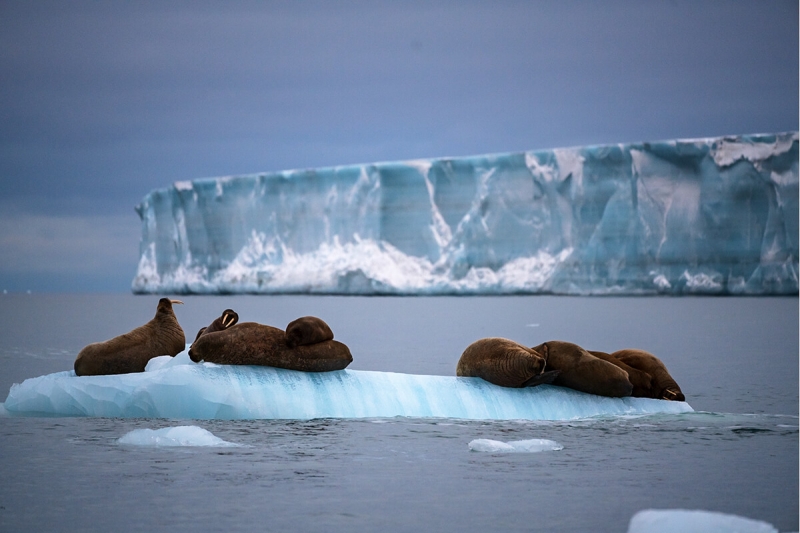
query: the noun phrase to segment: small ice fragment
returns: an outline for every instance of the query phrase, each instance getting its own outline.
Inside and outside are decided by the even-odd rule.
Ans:
[[[242,445],[225,441],[217,437],[205,429],[195,426],[178,426],[155,430],[149,429],[137,429],[126,434],[117,441],[121,444],[144,446],[196,446],[219,447],[237,447]]]
[[[174,366],[182,365],[195,364],[190,358],[188,354],[188,344],[186,349],[173,357],[168,355],[160,356],[152,358],[147,364],[145,368],[145,372],[150,372],[163,369],[170,368]]]
[[[534,439],[504,442],[488,439],[474,439],[467,445],[471,451],[495,453],[532,453],[544,451],[555,451],[562,450],[563,446],[554,441],[546,439]]]
[[[529,323],[531,324],[526,324],[526,327],[531,327],[531,328],[535,327],[539,327],[540,324],[538,323]]]
[[[750,519],[734,515],[702,510],[686,510],[682,509],[662,510],[649,509],[640,511],[633,516],[629,524],[628,533],[670,533],[679,531],[683,533],[726,533],[730,532],[745,533],[778,533],[777,529],[767,522]]]

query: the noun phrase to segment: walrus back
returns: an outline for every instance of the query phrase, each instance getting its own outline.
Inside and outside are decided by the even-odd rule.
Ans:
[[[594,356],[579,346],[572,343],[561,341],[549,341],[533,349],[541,353],[547,353],[547,370],[559,370],[560,374],[554,379],[553,384],[596,395],[611,397],[624,397],[631,396],[634,387],[629,381],[627,372],[615,365]]]
[[[74,369],[77,376],[119,374],[144,371],[148,361],[154,357],[165,355],[175,356],[185,348],[185,339],[183,331],[172,314],[171,319],[156,317],[144,325],[124,334],[103,342],[89,344],[80,351],[74,363]]]
[[[457,364],[456,375],[462,377],[478,377],[499,386],[517,388],[522,387],[534,377],[542,373],[544,366],[544,359],[532,350],[508,339],[500,338],[484,338],[473,343],[465,349]]]
[[[277,328],[252,322],[244,322],[231,327],[225,330],[202,334],[193,344],[189,352],[191,359],[196,362],[203,361],[220,364],[268,366],[293,370],[312,372],[321,372],[345,369],[353,359],[348,347],[343,343],[332,340],[291,348],[286,345],[285,332]]]

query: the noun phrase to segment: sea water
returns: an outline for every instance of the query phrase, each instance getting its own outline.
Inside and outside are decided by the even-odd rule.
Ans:
[[[569,340],[591,349],[610,351],[630,346],[646,349],[662,358],[682,388],[695,413],[542,422],[412,418],[281,420],[199,420],[0,417],[0,531],[175,531],[592,531],[625,532],[632,516],[643,509],[703,509],[769,522],[781,531],[798,530],[798,298],[438,297],[427,298],[262,296],[186,297],[175,312],[189,340],[227,307],[236,310],[242,319],[282,327],[298,316],[313,314],[326,320],[355,356],[350,369],[453,376],[462,349],[477,338],[500,335],[532,346],[551,339]],[[69,369],[82,346],[123,333],[149,320],[155,313],[156,295],[0,295],[0,402],[13,384],[32,377]],[[184,445],[157,445],[160,436]]]

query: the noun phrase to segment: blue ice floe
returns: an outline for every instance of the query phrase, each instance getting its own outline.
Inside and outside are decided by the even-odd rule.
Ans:
[[[72,370],[29,379],[12,386],[4,406],[10,415],[56,416],[131,417],[187,419],[303,419],[326,418],[434,417],[468,419],[499,419],[564,420],[602,416],[645,415],[659,413],[682,413],[694,411],[687,403],[639,398],[606,398],[548,385],[524,389],[502,388],[478,378],[407,374],[387,372],[348,370],[318,373],[301,372],[268,367],[221,365],[210,363],[193,363],[184,352],[173,358],[163,356],[152,360],[144,373],[77,377]]]

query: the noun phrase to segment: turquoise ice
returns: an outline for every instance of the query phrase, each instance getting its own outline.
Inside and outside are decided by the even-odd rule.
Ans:
[[[133,417],[183,419],[295,419],[340,418],[431,417],[470,419],[570,420],[599,416],[621,416],[693,412],[688,403],[638,398],[606,398],[548,385],[525,389],[511,389],[493,385],[479,378],[405,374],[388,372],[346,370],[331,372],[311,373],[264,367],[192,363],[185,352],[173,358],[163,356],[150,361],[146,372],[106,376],[76,376],[72,370],[33,378],[12,386],[4,405],[10,415],[54,416]]]
[[[468,157],[368,164],[185,181],[147,194],[137,209],[142,221],[141,254],[132,289],[139,293],[505,294],[510,293],[600,294],[796,294],[798,290],[798,133],[790,133],[583,147]]]

